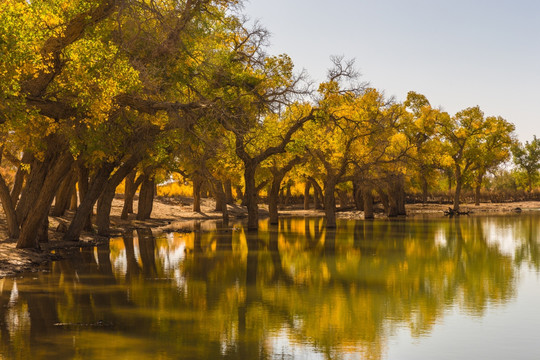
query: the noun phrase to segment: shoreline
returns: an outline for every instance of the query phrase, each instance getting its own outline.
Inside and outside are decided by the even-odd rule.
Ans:
[[[78,242],[61,241],[63,233],[55,231],[59,224],[68,222],[73,213],[69,211],[65,217],[49,217],[49,243],[41,243],[41,251],[30,249],[17,249],[15,240],[7,238],[6,226],[3,214],[0,215],[0,242],[0,278],[11,276],[24,272],[37,272],[40,266],[64,257],[52,250],[65,250],[89,246],[95,246],[106,243],[110,238],[84,232]],[[214,210],[215,204],[212,199],[202,199],[201,212],[193,212],[189,198],[155,198],[152,219],[141,221],[135,219],[135,215],[131,214],[127,220],[120,219],[123,201],[119,196],[113,202],[111,214],[111,228],[112,236],[119,236],[125,231],[141,228],[151,228],[161,232],[185,231],[182,224],[190,221],[211,220],[221,220],[221,213]],[[461,204],[461,211],[471,211],[471,216],[516,214],[540,211],[540,202],[528,201],[511,203],[483,203],[478,206],[471,204]],[[407,216],[402,218],[417,219],[421,217],[440,218],[445,218],[443,211],[449,208],[450,204],[406,204]],[[291,208],[280,210],[280,216],[284,217],[299,216],[324,216],[324,210],[307,210]],[[337,219],[362,219],[364,213],[356,210],[344,211],[337,211]],[[230,219],[239,219],[246,218],[247,214],[245,209],[237,205],[229,205]],[[268,213],[266,205],[260,205],[260,212],[261,218],[265,218]],[[385,218],[379,207],[375,215],[376,219]]]

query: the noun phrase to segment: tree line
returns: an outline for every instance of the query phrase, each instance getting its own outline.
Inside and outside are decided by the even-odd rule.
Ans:
[[[232,202],[233,188],[248,210],[248,229],[258,228],[258,192],[267,190],[271,223],[277,223],[278,196],[284,182],[304,182],[307,200],[312,188],[316,205],[325,209],[327,227],[336,226],[336,198],[350,194],[367,218],[373,217],[374,196],[381,200],[389,217],[405,213],[405,189],[420,188],[424,202],[435,181],[444,175],[453,184],[454,210],[458,210],[463,186],[474,186],[478,195],[486,178],[508,160],[513,149],[516,164],[524,170],[530,192],[538,174],[538,140],[522,145],[515,140],[513,124],[498,116],[486,116],[477,105],[451,115],[431,105],[425,96],[411,91],[404,102],[398,102],[360,80],[354,62],[332,56],[326,80],[316,85],[305,72],[296,72],[289,56],[267,54],[268,30],[245,19],[240,0],[110,0],[44,1],[5,0],[0,7],[0,125],[2,171],[0,175],[0,196],[10,237],[17,238],[17,248],[32,248],[47,240],[48,214],[60,216],[70,207],[76,211],[64,234],[64,240],[78,240],[81,232],[97,226],[98,235],[109,235],[111,205],[118,185],[125,182],[125,201],[122,218],[133,212],[134,194],[139,191],[138,220],[150,217],[156,182],[176,172],[193,182],[195,209],[200,203],[201,186],[212,191],[225,220],[229,218],[226,204]],[[91,215],[97,205],[96,219]]]

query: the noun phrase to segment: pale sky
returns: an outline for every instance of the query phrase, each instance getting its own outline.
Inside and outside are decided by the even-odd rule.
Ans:
[[[533,0],[290,0],[247,0],[244,11],[252,20],[257,20],[272,33],[270,54],[286,53],[292,58],[298,70],[306,69],[314,81],[323,81],[332,55],[343,55],[347,58],[354,58],[364,81],[400,101],[404,100],[408,91],[412,90],[424,94],[435,108],[440,106],[452,115],[467,107],[479,105],[487,116],[501,116],[516,125],[516,132],[521,141],[531,140],[533,135],[540,135],[540,1]]]

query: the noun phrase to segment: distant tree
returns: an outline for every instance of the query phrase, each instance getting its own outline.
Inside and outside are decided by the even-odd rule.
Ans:
[[[522,170],[526,173],[527,179],[528,193],[532,192],[532,188],[533,182],[537,179],[538,175],[538,171],[540,168],[540,141],[534,136],[531,142],[526,141],[525,144],[517,143],[512,149],[514,163]]]

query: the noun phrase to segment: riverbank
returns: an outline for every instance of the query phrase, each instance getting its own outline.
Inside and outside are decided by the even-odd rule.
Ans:
[[[73,213],[69,212],[64,217],[50,217],[49,234],[49,242],[41,245],[42,251],[15,248],[16,242],[7,238],[7,230],[3,214],[0,210],[0,277],[8,276],[27,271],[36,271],[39,265],[59,259],[59,255],[54,253],[53,250],[96,245],[107,241],[107,238],[88,233],[82,234],[80,242],[66,242],[61,240],[63,235],[60,224],[67,224]],[[160,198],[155,201],[151,219],[143,221],[136,220],[134,215],[130,215],[127,220],[120,219],[123,202],[122,198],[116,198],[113,202],[111,214],[111,226],[114,235],[119,235],[124,231],[139,228],[154,228],[158,231],[168,231],[182,228],[182,223],[191,220],[221,220],[221,212],[214,211],[215,203],[210,199],[202,199],[201,212],[192,212],[192,198]],[[479,206],[472,204],[462,204],[461,211],[469,211],[473,214],[494,214],[515,213],[518,208],[523,212],[534,211],[540,211],[540,202],[516,202],[514,203],[484,203]],[[424,216],[444,216],[443,212],[448,209],[449,204],[408,204],[406,207],[408,216],[413,217]],[[280,216],[324,216],[324,210],[308,210],[289,208],[280,211]],[[237,205],[229,206],[229,211],[232,218],[243,218],[247,216],[245,209]],[[338,218],[361,219],[364,214],[360,211],[338,211]],[[262,205],[260,211],[262,218],[267,214],[267,207]],[[383,217],[382,208],[376,213],[376,217]]]

